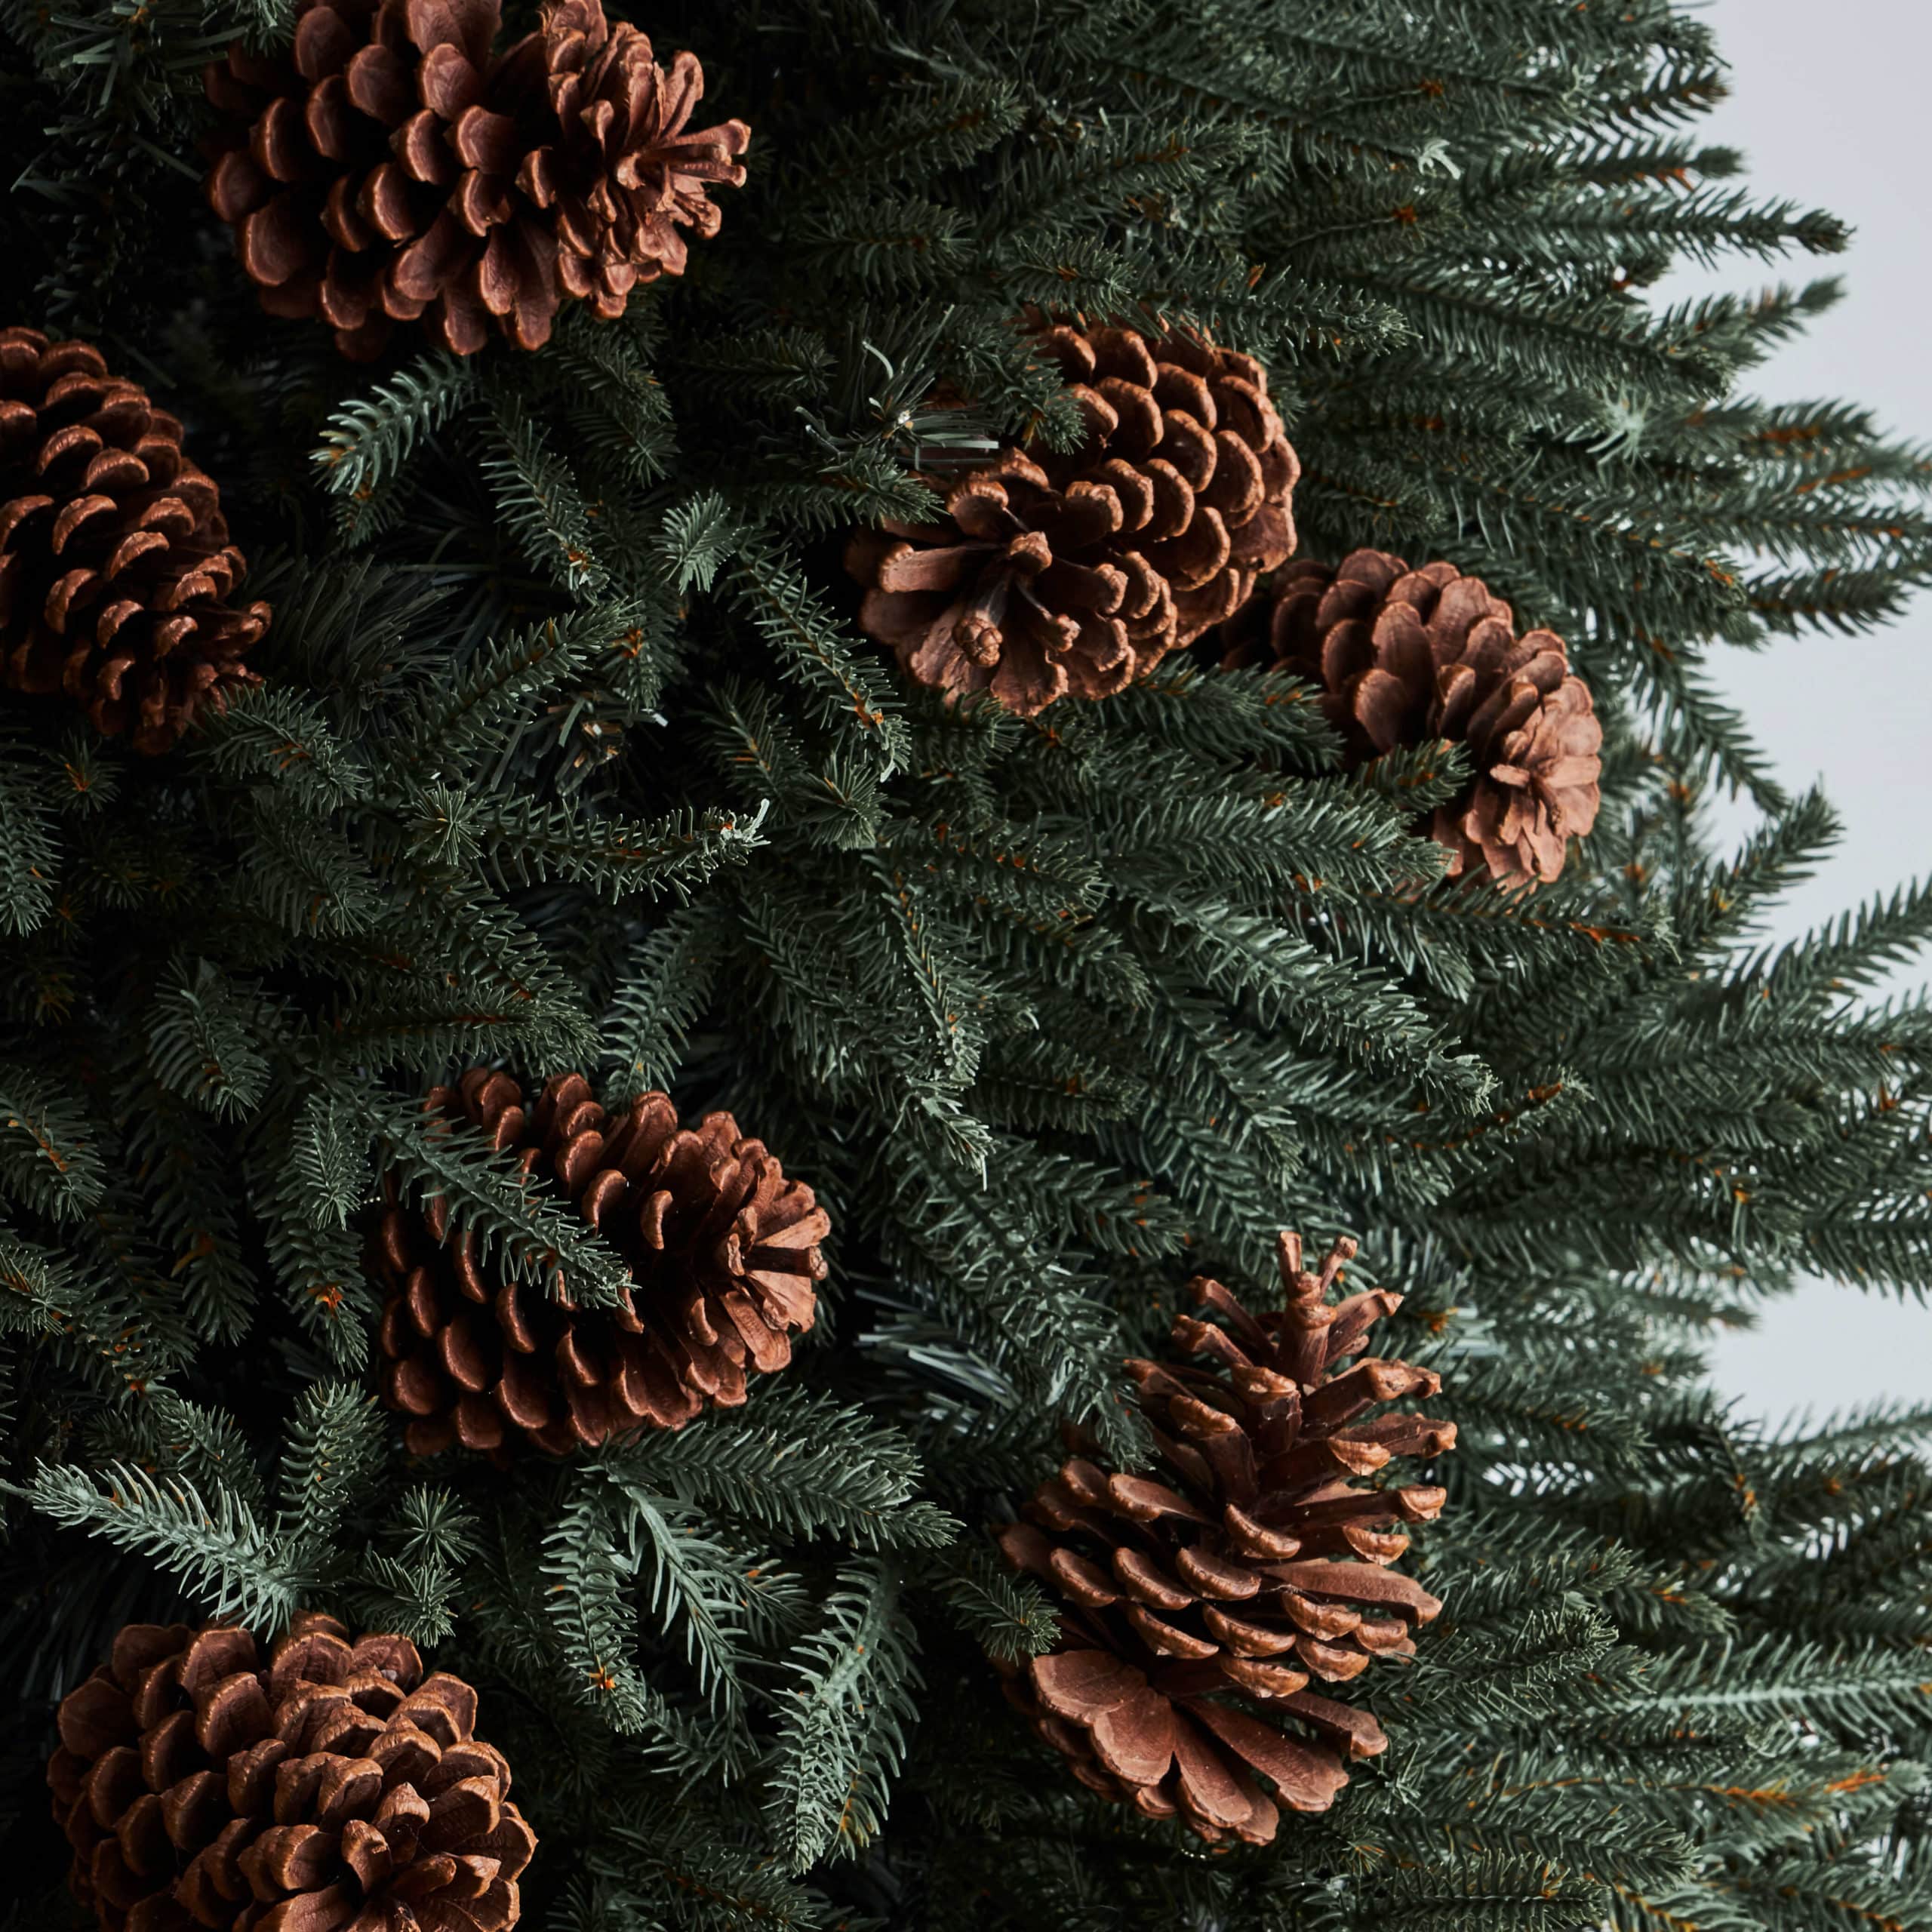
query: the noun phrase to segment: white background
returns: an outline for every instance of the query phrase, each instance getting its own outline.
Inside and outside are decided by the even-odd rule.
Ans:
[[[1752,374],[1750,387],[1777,400],[1841,396],[1871,406],[1888,429],[1932,442],[1931,216],[1922,180],[1927,124],[1924,76],[1932,70],[1932,9],[1885,0],[1713,0],[1703,8],[1733,69],[1733,95],[1694,125],[1696,139],[1742,149],[1755,193],[1830,210],[1856,229],[1850,249],[1835,257],[1795,257],[1762,270],[1744,258],[1720,269],[1717,285],[1841,275],[1845,299]],[[1925,598],[1887,632],[1847,639],[1825,634],[1779,641],[1761,652],[1729,651],[1713,666],[1788,790],[1822,780],[1845,826],[1837,853],[1780,910],[1768,936],[1789,937],[1932,867],[1932,599]],[[1885,1395],[1932,1402],[1932,1308],[1820,1282],[1763,1309],[1754,1332],[1721,1337],[1714,1347],[1713,1378],[1745,1411],[1778,1420],[1807,1407],[1819,1415]],[[1901,990],[1932,980],[1930,961],[1896,976]],[[1691,293],[1715,285],[1700,272],[1679,278]]]

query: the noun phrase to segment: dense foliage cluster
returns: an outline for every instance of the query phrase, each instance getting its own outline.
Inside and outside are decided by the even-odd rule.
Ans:
[[[159,755],[102,736],[75,693],[5,692],[0,707],[0,1824],[20,1927],[61,1923],[66,1844],[48,1829],[45,1767],[58,1700],[106,1661],[127,1623],[248,1626],[264,1654],[299,1615],[387,1634],[474,1688],[537,1843],[518,1882],[525,1916],[560,1932],[658,1927],[1870,1932],[1932,1913],[1926,1417],[1890,1414],[1787,1437],[1743,1425],[1702,1388],[1698,1338],[1801,1274],[1920,1292],[1932,1282],[1931,1020],[1866,991],[1932,931],[1932,893],[1904,890],[1801,944],[1766,950],[1753,922],[1832,835],[1828,807],[1783,795],[1706,664],[1794,630],[1883,618],[1932,568],[1921,452],[1884,439],[1861,411],[1751,401],[1736,385],[1825,285],[1666,307],[1645,292],[1672,263],[1831,251],[1829,217],[1765,205],[1685,129],[1724,85],[1706,29],[1657,0],[666,0],[635,23],[666,75],[701,65],[704,106],[736,126],[713,233],[687,227],[681,269],[561,307],[546,342],[464,326],[460,357],[398,315],[377,362],[340,354],[331,326],[265,311],[203,190],[223,146],[203,71],[283,71],[299,30],[281,0],[5,0],[0,43],[14,325],[97,345],[218,485],[248,595],[270,608],[247,650],[258,682]],[[1375,1480],[1445,1491],[1404,1565],[1444,1607],[1340,1697],[1389,1738],[1319,1814],[1284,1812],[1272,1844],[1211,1847],[1105,1802],[1035,1737],[1000,1691],[1057,1638],[1057,1599],[1000,1561],[990,1527],[1063,1462],[1062,1424],[1117,1470],[1151,1461],[1124,1364],[1158,1354],[1183,1283],[1202,1272],[1258,1306],[1281,1230],[1359,1241],[1349,1290],[1403,1296],[1377,1348],[1441,1377],[1429,1414],[1458,1430],[1455,1454],[1398,1459]],[[1346,761],[1320,692],[1209,640],[1108,696],[955,703],[900,672],[844,567],[854,531],[931,528],[968,473],[1022,451],[1044,473],[1087,426],[1041,319],[1072,328],[1192,331],[1254,359],[1299,459],[1297,557],[1336,563],[1363,547],[1478,576],[1523,629],[1562,639],[1602,728],[1600,809],[1534,891],[1446,873],[1435,811],[1466,792],[1467,749],[1428,742]],[[577,1183],[423,1097],[469,1068],[497,1067],[528,1092],[583,1069],[621,1120],[651,1093],[688,1122],[724,1109],[805,1185],[829,1225],[810,1334],[740,1404],[564,1454],[416,1456],[380,1398],[385,1208],[454,1229],[505,1292],[609,1315],[630,1293],[623,1247],[587,1223]],[[1750,795],[1762,829],[1730,854],[1710,849],[1700,800],[1713,786]],[[442,15],[383,1],[420,49]]]

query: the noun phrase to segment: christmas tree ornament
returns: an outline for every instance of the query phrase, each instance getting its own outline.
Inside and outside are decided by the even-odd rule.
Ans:
[[[242,660],[267,626],[268,606],[230,602],[246,566],[229,540],[215,484],[183,454],[182,424],[157,408],[138,384],[110,374],[99,350],[82,342],[56,343],[32,328],[0,330],[0,663],[7,688],[33,696],[63,694],[84,707],[95,728],[149,755],[168,750],[204,709],[255,678]]]
[[[679,1429],[709,1406],[742,1404],[749,1374],[786,1367],[793,1334],[811,1328],[829,1220],[807,1184],[786,1178],[777,1159],[722,1112],[684,1130],[667,1096],[649,1092],[615,1118],[599,1106],[580,1073],[552,1078],[533,1106],[509,1075],[479,1068],[429,1094],[426,1109],[483,1131],[495,1149],[516,1150],[525,1173],[540,1172],[624,1259],[632,1284],[617,1309],[580,1309],[560,1279],[538,1287],[493,1272],[438,1198],[417,1212],[392,1204],[378,1228],[372,1265],[389,1294],[380,1331],[386,1401],[410,1418],[405,1440],[419,1455],[460,1446],[500,1455],[519,1441],[555,1456],[655,1428]]]
[[[518,1883],[537,1841],[509,1794],[511,1773],[500,1752],[474,1737],[477,1694],[457,1676],[425,1674],[415,1647],[399,1635],[368,1635],[355,1642],[329,1617],[299,1617],[263,1663],[256,1637],[240,1628],[132,1625],[118,1632],[109,1658],[58,1708],[59,1745],[48,1767],[56,1817],[74,1848],[70,1886],[109,1932],[183,1932],[199,1926],[242,1932],[504,1932],[520,1915]]]
[[[629,25],[608,27],[597,0],[565,0],[544,11],[540,28],[498,52],[498,0],[309,0],[299,14],[288,57],[260,57],[238,46],[206,71],[207,94],[223,117],[206,189],[214,212],[234,228],[239,260],[270,314],[326,320],[344,353],[362,359],[380,354],[396,322],[420,321],[432,340],[459,355],[476,352],[497,332],[524,350],[546,342],[562,300],[581,296],[607,318],[621,314],[632,286],[684,268],[683,226],[709,235],[719,223],[707,186],[740,182],[748,131],[740,122],[696,131],[686,125],[702,94],[702,72],[688,54],[660,69],[647,38]]]
[[[1356,1246],[1339,1239],[1316,1272],[1304,1270],[1300,1237],[1286,1233],[1277,1245],[1284,1307],[1258,1318],[1217,1281],[1196,1279],[1192,1294],[1220,1322],[1182,1315],[1172,1332],[1180,1355],[1208,1357],[1213,1367],[1129,1361],[1157,1457],[1150,1474],[1109,1471],[1077,1451],[998,1537],[1010,1564],[1042,1578],[1064,1599],[1060,1642],[1008,1681],[1008,1694],[1087,1786],[1155,1817],[1179,1817],[1202,1837],[1268,1842],[1279,1814],[1258,1773],[1291,1810],[1325,1810],[1347,1780],[1343,1759],[1380,1752],[1387,1741],[1374,1717],[1307,1687],[1356,1678],[1378,1657],[1413,1654],[1413,1629],[1438,1613],[1438,1599],[1392,1566],[1408,1546],[1403,1526],[1438,1515],[1445,1493],[1433,1485],[1364,1486],[1397,1457],[1429,1459],[1454,1447],[1455,1426],[1412,1413],[1366,1414],[1388,1401],[1438,1392],[1432,1371],[1359,1355],[1373,1325],[1400,1305],[1400,1296],[1377,1289],[1331,1303],[1329,1292]],[[1294,1720],[1307,1735],[1294,1736],[1226,1699],[1233,1696]]]
[[[1064,696],[1109,696],[1237,610],[1258,577],[1289,557],[1295,542],[1290,500],[1300,471],[1259,362],[1191,334],[1056,325],[1038,333],[1038,350],[1060,369],[1086,421],[1085,441],[1071,454],[1008,448],[992,463],[946,486],[944,521],[859,533],[848,547],[847,568],[866,589],[859,622],[869,635],[892,647],[906,674],[955,698],[985,691],[1010,710],[1029,716]]]
[[[1430,832],[1451,853],[1451,876],[1481,865],[1497,879],[1518,884],[1554,880],[1562,869],[1568,838],[1588,834],[1598,812],[1601,731],[1587,686],[1571,671],[1563,640],[1544,629],[1517,635],[1512,609],[1476,580],[1439,561],[1411,571],[1401,558],[1363,549],[1334,566],[1297,559],[1220,632],[1226,666],[1271,662],[1323,688],[1324,706],[1358,764],[1397,749],[1441,739],[1466,744],[1475,771],[1463,795],[1435,812]]]

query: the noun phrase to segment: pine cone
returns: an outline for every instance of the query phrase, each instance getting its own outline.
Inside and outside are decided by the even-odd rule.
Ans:
[[[589,296],[605,318],[621,314],[634,282],[682,270],[685,251],[673,223],[715,231],[718,212],[703,198],[706,181],[743,180],[733,160],[749,137],[741,122],[692,134],[684,125],[703,88],[697,62],[681,54],[664,73],[635,28],[608,29],[597,0],[565,0],[545,13],[543,27],[497,54],[498,0],[309,0],[297,19],[291,59],[261,58],[238,48],[206,72],[208,97],[226,118],[207,186],[214,211],[235,229],[238,256],[270,314],[326,319],[344,353],[362,360],[380,353],[395,322],[420,320],[433,341],[460,355],[480,349],[494,328],[525,350],[543,345],[565,296]]]
[[[657,65],[650,39],[627,22],[608,28],[598,0],[562,0],[543,17],[552,106],[562,134],[554,147],[533,155],[529,174],[532,198],[555,211],[558,272],[567,294],[589,300],[600,318],[621,316],[633,285],[684,272],[688,254],[680,226],[707,238],[718,232],[722,212],[707,196],[707,184],[743,185],[746,172],[737,160],[749,142],[749,128],[736,119],[697,131],[687,125],[704,91],[702,66],[688,51],[676,54],[667,69]]]
[[[1299,560],[1280,574],[1270,596],[1258,596],[1223,632],[1227,666],[1269,660],[1325,687],[1327,714],[1346,737],[1354,763],[1435,738],[1466,743],[1477,774],[1463,796],[1435,811],[1431,834],[1453,854],[1451,875],[1481,863],[1499,880],[1553,881],[1562,869],[1567,838],[1588,834],[1598,812],[1601,732],[1587,686],[1570,671],[1564,641],[1547,629],[1516,636],[1512,611],[1480,581],[1440,561],[1412,571],[1401,558],[1358,549],[1336,567]]]
[[[1046,328],[1036,340],[1065,374],[1089,426],[1084,445],[1070,456],[1007,448],[995,462],[947,488],[945,523],[859,533],[848,548],[847,568],[866,588],[860,626],[894,650],[909,675],[955,697],[988,689],[1008,709],[1031,716],[1063,696],[1109,696],[1238,608],[1260,573],[1274,568],[1293,552],[1291,494],[1300,471],[1257,361],[1192,336]]]
[[[1454,1426],[1401,1413],[1357,1420],[1373,1404],[1439,1389],[1433,1372],[1371,1357],[1336,1372],[1401,1297],[1375,1290],[1329,1305],[1327,1293],[1356,1246],[1338,1240],[1317,1274],[1303,1272],[1300,1238],[1284,1234],[1277,1254],[1287,1300],[1282,1312],[1257,1320],[1219,1282],[1198,1278],[1192,1291],[1226,1325],[1180,1316],[1172,1332],[1177,1349],[1214,1358],[1213,1370],[1130,1361],[1158,1457],[1158,1476],[1109,1473],[1077,1452],[998,1539],[1011,1564],[1046,1579],[1067,1602],[1059,1645],[1009,1682],[1008,1694],[1086,1785],[1157,1818],[1179,1815],[1201,1836],[1269,1841],[1278,1814],[1251,1774],[1265,1774],[1291,1809],[1324,1810],[1347,1780],[1340,1757],[1378,1753],[1387,1741],[1373,1716],[1307,1690],[1310,1675],[1330,1682],[1354,1678],[1377,1656],[1413,1654],[1412,1627],[1434,1618],[1440,1603],[1411,1579],[1388,1569],[1408,1546],[1397,1524],[1428,1521],[1439,1512],[1445,1493],[1432,1486],[1370,1490],[1353,1483],[1398,1457],[1432,1457],[1454,1445]],[[1318,1740],[1303,1743],[1218,1698],[1233,1692],[1297,1718]]]
[[[380,1222],[373,1265],[389,1293],[380,1329],[387,1402],[411,1418],[405,1438],[414,1454],[432,1454],[455,1445],[500,1454],[518,1437],[552,1456],[629,1436],[645,1427],[681,1428],[708,1405],[734,1406],[745,1401],[747,1373],[782,1369],[790,1360],[790,1334],[811,1327],[829,1221],[807,1184],[786,1178],[778,1161],[722,1112],[681,1131],[669,1099],[654,1091],[613,1121],[579,1073],[552,1078],[533,1109],[510,1076],[478,1067],[463,1075],[459,1089],[435,1088],[425,1107],[482,1128],[497,1149],[518,1148],[526,1173],[543,1164],[587,1221],[621,1252],[635,1285],[617,1311],[579,1309],[557,1281],[551,1294],[487,1272],[438,1199],[417,1214],[392,1205]]]
[[[181,423],[156,408],[138,384],[109,375],[100,352],[83,342],[52,343],[37,331],[0,329],[0,645],[6,686],[32,695],[63,694],[85,707],[95,728],[150,755],[169,749],[204,708],[255,678],[241,658],[264,631],[269,610],[261,602],[238,609],[227,601],[246,567],[227,534],[215,484],[183,454]]]
[[[56,1817],[75,1849],[70,1886],[109,1932],[187,1932],[195,1926],[251,1932],[400,1932],[414,1927],[500,1932],[518,1919],[518,1878],[534,1851],[535,1837],[508,1795],[511,1774],[500,1752],[472,1737],[477,1696],[461,1679],[441,1672],[425,1679],[416,1648],[400,1635],[370,1635],[351,1645],[342,1626],[325,1617],[300,1617],[261,1668],[256,1638],[242,1629],[133,1625],[120,1631],[110,1660],[65,1699],[57,1713],[60,1743],[48,1767]]]

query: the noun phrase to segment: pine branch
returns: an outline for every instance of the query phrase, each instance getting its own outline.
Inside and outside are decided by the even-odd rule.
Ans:
[[[744,1409],[714,1412],[698,1427],[609,1452],[610,1464],[629,1484],[657,1485],[685,1504],[700,1504],[792,1537],[835,1536],[860,1549],[940,1546],[958,1534],[958,1525],[932,1505],[916,1499],[921,1467],[910,1443],[897,1430],[822,1395],[780,1382],[764,1389]]]
[[[745,818],[721,809],[679,812],[650,823],[585,817],[570,808],[518,800],[473,806],[466,812],[460,829],[463,841],[485,851],[493,872],[521,885],[561,878],[588,886],[600,897],[620,902],[641,894],[674,894],[681,900],[722,866],[740,864],[761,844],[761,813]]]
[[[627,1299],[630,1277],[620,1257],[546,1192],[540,1178],[527,1172],[511,1155],[496,1152],[481,1134],[466,1126],[454,1128],[391,1103],[371,1108],[371,1124],[383,1144],[389,1169],[401,1185],[423,1199],[442,1201],[453,1229],[475,1243],[478,1257],[540,1287],[567,1282],[571,1298],[580,1306],[593,1309],[617,1306]]]
[[[752,620],[773,650],[781,675],[802,689],[814,716],[827,731],[843,728],[868,746],[886,773],[906,763],[911,749],[895,694],[882,674],[857,655],[789,555],[766,537],[748,537],[725,583],[732,601]]]
[[[746,1762],[745,1738],[734,1726],[715,1721],[694,1722],[649,1684],[635,1657],[633,1594],[643,1555],[620,1526],[624,1501],[600,1478],[576,1484],[555,1526],[543,1537],[543,1575],[551,1580],[542,1606],[564,1647],[563,1678],[571,1696],[622,1735],[650,1737],[649,1753],[687,1777],[740,1770]]]
[[[518,395],[500,389],[491,392],[480,469],[493,494],[500,515],[534,567],[574,597],[601,597],[608,583],[608,574],[595,555],[590,515],[568,464],[552,448],[540,423]]]
[[[702,903],[676,909],[649,935],[620,982],[604,1026],[600,1060],[605,1071],[601,1087],[610,1105],[620,1107],[646,1091],[669,1088],[675,1079],[690,1029],[706,1006],[729,928],[714,906]]]
[[[351,1214],[364,1201],[368,1189],[368,1131],[355,1121],[343,1098],[325,1089],[306,1095],[297,1114],[289,1137],[289,1174],[299,1191],[304,1218],[315,1229],[347,1228]]]
[[[744,1558],[706,1533],[698,1514],[635,1481],[623,1463],[611,1463],[604,1470],[622,1499],[618,1521],[635,1555],[632,1567],[648,1585],[643,1606],[657,1622],[660,1635],[678,1637],[714,1720],[735,1729],[743,1720]]]
[[[217,1491],[211,1505],[184,1478],[153,1477],[120,1463],[109,1462],[95,1475],[75,1466],[41,1464],[29,1483],[7,1487],[58,1524],[85,1529],[171,1572],[189,1594],[203,1601],[211,1617],[243,1623],[263,1638],[272,1637],[297,1610],[307,1583],[293,1557],[258,1524],[245,1503],[228,1490]]]
[[[383,383],[374,384],[365,398],[338,408],[331,417],[311,460],[322,469],[327,489],[338,497],[365,500],[393,479],[422,441],[430,438],[467,406],[478,392],[475,366],[441,352],[430,352]]]
[[[364,800],[371,791],[371,779],[360,758],[342,743],[318,706],[291,691],[266,685],[245,688],[204,716],[192,742],[195,756],[230,781],[262,780],[286,789],[306,807],[324,811]]]
[[[1015,1576],[983,1545],[974,1543],[957,1552],[938,1571],[934,1586],[961,1628],[997,1663],[1018,1666],[1051,1650],[1060,1638],[1059,1612],[1054,1601],[1029,1578]]]
[[[24,934],[35,930],[51,909],[60,865],[51,801],[55,792],[51,771],[42,780],[20,734],[10,728],[0,728],[0,934]]]
[[[78,1286],[61,1257],[6,1232],[0,1232],[0,1331],[27,1336],[62,1333],[82,1297],[76,1291]]]
[[[305,1390],[289,1422],[276,1482],[279,1501],[275,1537],[294,1562],[315,1564],[381,1469],[389,1451],[389,1429],[372,1398],[348,1384],[315,1383]]]
[[[488,644],[454,678],[426,694],[408,727],[408,741],[412,763],[425,774],[470,770],[496,754],[525,721],[537,700],[587,670],[601,654],[620,648],[628,634],[643,629],[646,614],[637,606],[617,601],[572,612]]]
[[[685,500],[666,512],[654,547],[660,574],[681,595],[693,588],[709,592],[721,567],[735,554],[745,540],[746,534],[734,512],[720,494],[707,491]]]
[[[903,1760],[921,1680],[913,1657],[910,1627],[900,1607],[896,1576],[883,1563],[871,1563],[841,1574],[843,1587],[826,1600],[823,1628],[801,1646],[789,1666],[795,1681],[780,1697],[785,1716],[769,1777],[768,1810],[782,1851],[793,1872],[801,1872],[826,1856],[856,1857],[883,1826],[891,1783]]]
[[[368,1132],[352,1125],[350,1109],[340,1097],[323,1090],[309,1094],[285,1141],[272,1129],[250,1148],[246,1164],[251,1204],[261,1222],[268,1259],[299,1321],[323,1346],[337,1370],[352,1373],[367,1359],[369,1335],[379,1310],[363,1275],[361,1231],[351,1229],[349,1216],[361,1203],[368,1186]]]
[[[189,1482],[232,1495],[251,1510],[260,1511],[266,1503],[266,1491],[248,1441],[232,1417],[223,1411],[184,1399],[165,1389],[154,1389],[148,1395],[149,1427],[168,1465]]]
[[[98,1129],[66,1099],[51,1097],[38,1079],[0,1065],[0,1187],[55,1220],[71,1222],[83,1217],[99,1204],[106,1181]]]
[[[635,1660],[627,1586],[636,1574],[636,1558],[620,1547],[614,1501],[592,1485],[580,1486],[545,1540],[544,1574],[552,1581],[543,1604],[564,1645],[568,1679],[573,1696],[595,1710],[614,1729],[630,1735],[648,1731],[657,1724],[662,1701],[646,1681]]]
[[[272,1067],[261,1043],[264,1016],[263,1002],[245,984],[225,977],[210,961],[203,960],[177,961],[151,1005],[148,1043],[149,1063],[160,1084],[200,1109],[224,1118],[242,1118],[254,1112],[268,1090]]]

